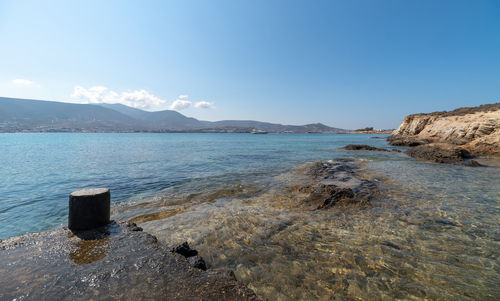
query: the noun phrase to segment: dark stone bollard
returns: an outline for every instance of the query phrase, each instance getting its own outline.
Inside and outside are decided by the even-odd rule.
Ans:
[[[92,188],[90,189],[84,189],[73,192],[69,195],[69,206],[68,227],[70,230],[79,231],[94,229],[105,225],[110,222],[110,190],[106,188]]]

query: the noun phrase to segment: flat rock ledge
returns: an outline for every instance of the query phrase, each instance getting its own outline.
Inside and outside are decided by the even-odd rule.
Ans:
[[[45,232],[25,235],[0,241],[0,300],[228,300],[261,300],[254,292],[237,281],[231,270],[207,270],[204,261],[187,244],[171,249],[162,244],[154,237],[132,223],[113,222],[107,226],[98,229],[75,234],[65,228],[61,228]],[[186,254],[178,254],[186,250]]]

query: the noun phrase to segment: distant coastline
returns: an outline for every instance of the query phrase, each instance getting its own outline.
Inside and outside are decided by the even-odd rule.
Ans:
[[[211,122],[188,117],[176,111],[168,110],[152,112],[145,111],[120,104],[79,104],[37,100],[9,98],[0,97],[0,132],[56,132],[123,133],[249,133],[255,130],[264,131],[271,133],[346,133],[350,130],[332,127],[319,123],[300,125],[287,125],[249,120],[226,120]]]
[[[345,133],[352,134],[390,134],[395,130],[391,129],[386,129],[388,130],[380,130],[362,131],[349,131]]]
[[[235,129],[210,129],[188,130],[181,131],[171,130],[143,131],[102,131],[98,130],[94,131],[88,130],[66,129],[58,129],[36,130],[26,130],[8,131],[4,131],[0,129],[0,133],[13,133],[11,134],[18,133],[85,133],[150,133],[154,134],[169,133],[184,133],[188,134],[190,133],[194,134],[199,133],[206,133],[223,134],[227,133],[242,134],[251,134],[254,129],[249,129],[237,128]],[[373,134],[371,133],[363,133],[348,131],[343,132],[309,131],[284,131],[282,132],[268,132],[271,134]],[[372,132],[379,134],[387,134],[391,132]]]

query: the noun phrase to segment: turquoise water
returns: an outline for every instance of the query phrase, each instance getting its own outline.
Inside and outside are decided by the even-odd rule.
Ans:
[[[349,143],[357,143],[367,140],[367,136],[359,135],[291,134],[252,135],[248,134],[56,134],[24,134],[0,134],[0,203],[0,238],[4,238],[49,229],[67,222],[67,201],[69,193],[82,188],[95,186],[111,188],[113,202],[122,202],[134,199],[152,197],[166,188],[192,183],[192,189],[198,189],[196,182],[201,180],[206,185],[222,185],[281,171],[305,161],[324,159],[335,155],[334,149]],[[385,144],[381,140],[370,139],[373,144]]]
[[[0,224],[0,238],[53,228],[66,223],[68,195],[71,191],[92,186],[110,187],[112,194],[112,219],[131,219],[169,245],[187,241],[200,252],[211,268],[231,268],[239,280],[268,300],[394,300],[499,300],[500,291],[500,160],[481,157],[480,162],[490,167],[480,168],[436,164],[418,161],[396,152],[343,151],[337,148],[353,143],[390,148],[384,139],[369,139],[374,135],[280,134],[259,135],[241,134],[0,134]],[[301,207],[299,199],[286,193],[287,185],[302,181],[297,168],[311,162],[339,157],[350,158],[363,167],[362,175],[378,184],[379,194],[368,206],[312,210]]]

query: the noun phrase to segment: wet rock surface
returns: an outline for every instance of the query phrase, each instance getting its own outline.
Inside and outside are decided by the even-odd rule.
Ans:
[[[156,237],[141,231],[134,223],[112,223],[102,228],[75,234],[65,228],[8,239],[0,242],[0,300],[170,300],[260,300],[252,291],[242,285],[226,270],[207,270],[203,260],[198,256],[190,256],[191,265],[184,256],[172,252],[164,245],[158,242]]]
[[[349,160],[339,160],[330,160],[323,162],[318,162],[311,165],[305,172],[311,177],[311,181],[306,184],[301,184],[290,187],[291,193],[295,193],[302,198],[302,203],[317,209],[324,209],[331,208],[335,206],[352,204],[363,205],[368,203],[376,193],[376,183],[363,179],[357,172],[360,167]]]
[[[191,257],[188,258],[188,261],[192,267],[200,269],[205,271],[206,269],[207,271],[207,267],[206,263],[202,257],[198,255]]]
[[[434,144],[422,145],[410,148],[405,153],[410,156],[414,158],[440,163],[473,166],[483,166],[476,161],[470,160],[472,156],[468,151],[462,148],[454,146],[448,144],[444,144],[432,143]]]
[[[342,148],[342,149],[347,150],[353,150],[372,151],[377,151],[388,152],[388,150],[380,148],[377,148],[369,145],[361,144],[349,144]]]

